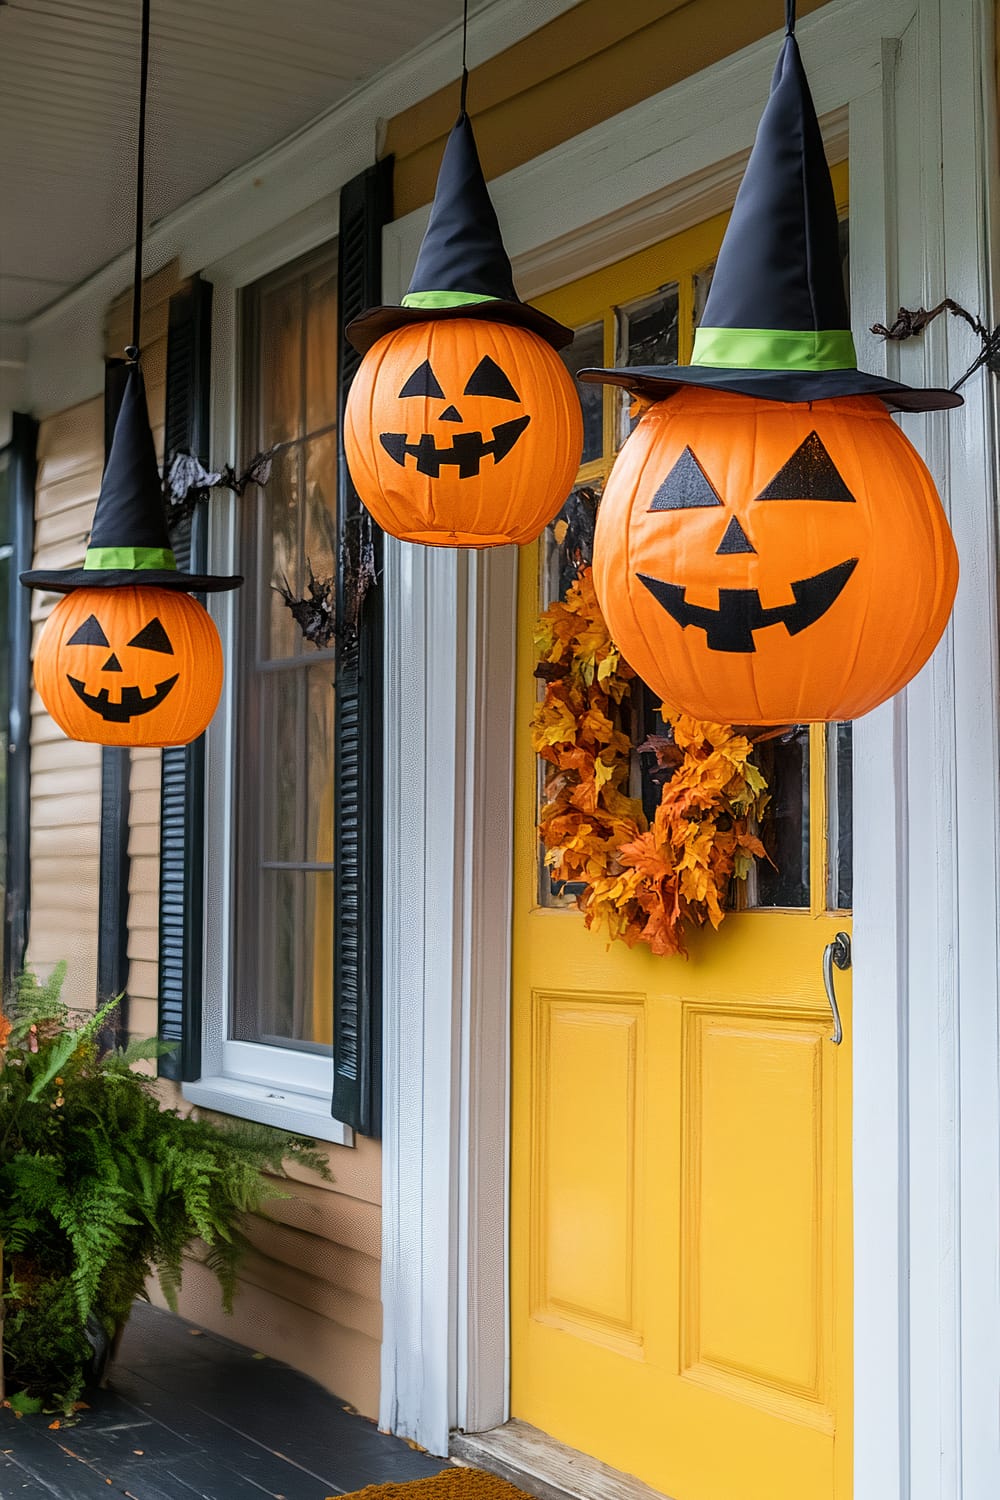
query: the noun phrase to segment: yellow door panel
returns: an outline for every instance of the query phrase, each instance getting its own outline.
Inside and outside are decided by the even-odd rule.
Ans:
[[[635,1345],[639,1340],[635,1309],[636,1245],[637,1152],[642,1122],[641,1080],[646,1071],[642,1006],[605,996],[534,994],[533,1097],[536,1162],[532,1198],[532,1308],[535,1319],[575,1330],[580,1336],[620,1345]],[[605,1099],[608,1108],[595,1112],[593,1099]],[[589,1226],[582,1243],[579,1226]]]
[[[681,1238],[682,1370],[686,1376],[770,1410],[792,1411],[831,1430],[827,1388],[831,1365],[823,1296],[830,1259],[829,1217],[824,1200],[824,1171],[831,1149],[823,1078],[828,1047],[824,1018],[796,1017],[785,1008],[747,1005],[736,1013],[700,1006],[683,1006],[682,1174],[685,1194]]]
[[[536,833],[538,770],[528,730],[536,695],[532,638],[542,593],[542,552],[522,549],[519,612],[513,991],[511,1325],[513,1415],[681,1500],[849,1500],[851,1485],[850,973],[835,974],[845,1040],[837,1047],[822,978],[823,949],[851,924],[848,912],[828,909],[838,886],[826,835],[838,776],[827,768],[828,730],[818,725],[809,734],[809,778],[799,813],[809,838],[801,909],[734,910],[719,931],[693,934],[689,960],[660,958],[587,931],[575,906],[543,903]],[[552,295],[545,309],[579,327],[604,321],[606,361],[615,358],[623,303],[655,293],[665,267],[676,266],[677,348],[687,357],[700,284],[725,223],[719,219]],[[606,391],[601,452],[591,452],[579,480],[599,487],[628,419],[617,393]],[[846,198],[846,175],[838,170],[838,197]]]

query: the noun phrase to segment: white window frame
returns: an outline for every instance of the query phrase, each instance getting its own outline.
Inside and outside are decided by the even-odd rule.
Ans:
[[[206,739],[205,891],[206,896],[202,1023],[202,1076],[181,1086],[183,1097],[192,1103],[345,1146],[354,1145],[354,1130],[329,1114],[334,1082],[333,1058],[299,1050],[232,1040],[228,1021],[234,981],[235,821],[236,684],[231,664],[239,660],[236,644],[237,595],[212,595],[208,608],[220,632],[227,671],[222,697]],[[213,287],[211,455],[231,459],[240,449],[239,398],[242,370],[240,295],[244,288],[336,238],[340,194],[333,194],[203,272]],[[209,553],[215,569],[237,570],[238,498],[217,490],[209,510]]]

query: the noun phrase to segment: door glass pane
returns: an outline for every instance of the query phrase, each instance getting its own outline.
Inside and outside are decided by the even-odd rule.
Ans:
[[[810,904],[809,747],[809,726],[794,726],[770,738],[759,738],[761,730],[750,731],[756,740],[755,758],[770,789],[770,801],[757,831],[769,858],[758,860],[748,885],[748,904],[756,908],[808,908]]]
[[[853,903],[852,773],[852,723],[845,722],[828,725],[828,837],[829,859],[827,905],[832,910],[849,910]]]
[[[603,387],[599,385],[575,383],[583,414],[584,436],[582,463],[586,464],[600,458],[603,451]],[[561,356],[572,376],[583,368],[604,366],[603,346],[604,328],[603,322],[598,321],[575,331],[573,344],[561,351]]]
[[[576,486],[557,517],[546,529],[541,542],[540,610],[564,598],[581,570],[591,565],[597,507],[602,484]],[[555,881],[545,863],[545,850],[539,840],[537,901],[543,907],[565,907],[573,905],[582,885]],[[539,756],[537,760],[537,797],[536,822],[552,793],[553,780],[559,776],[557,768]],[[544,696],[546,682],[539,676],[537,690],[538,698]]]
[[[556,518],[545,530],[542,540],[542,579],[540,609],[557,600],[562,600],[582,569],[591,566],[593,555],[593,542],[598,502],[603,485],[598,481],[592,484],[578,486],[573,490]]]
[[[662,288],[653,295],[640,299],[616,309],[616,366],[662,365],[678,362],[678,344],[679,287],[674,283]],[[631,397],[627,391],[618,391],[619,401],[617,431],[618,447],[627,437],[636,423],[630,416]]]

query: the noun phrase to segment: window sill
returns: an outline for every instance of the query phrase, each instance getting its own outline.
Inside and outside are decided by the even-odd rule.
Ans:
[[[265,1124],[334,1144],[354,1146],[354,1132],[351,1127],[330,1117],[328,1099],[280,1087],[264,1085],[222,1076],[209,1076],[181,1086],[184,1099],[198,1106]]]

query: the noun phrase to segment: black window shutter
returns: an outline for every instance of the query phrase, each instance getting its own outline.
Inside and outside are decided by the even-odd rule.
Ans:
[[[32,417],[14,411],[9,455],[10,471],[10,507],[13,553],[9,599],[9,713],[6,781],[7,819],[7,859],[4,918],[3,979],[4,993],[8,993],[14,978],[23,965],[28,939],[30,881],[29,847],[30,805],[31,593],[16,584],[17,573],[32,566],[38,425]]]
[[[335,797],[334,1064],[333,1115],[366,1135],[380,1136],[381,1100],[382,601],[376,585],[359,604],[357,593],[358,568],[367,548],[373,549],[376,577],[381,572],[381,534],[362,505],[349,477],[342,441],[344,403],[360,357],[342,333],[348,321],[381,298],[381,239],[383,226],[391,217],[392,159],[387,158],[358,175],[341,189],[338,258],[338,286],[340,307],[339,394],[340,427],[338,501],[339,556],[337,609],[339,625],[335,709]]]
[[[159,1036],[179,1046],[158,1063],[161,1076],[186,1080],[197,1079],[201,1070],[201,1042],[204,822],[204,736],[187,746],[165,748],[162,753],[161,788],[159,931]],[[168,331],[164,453],[166,465],[179,451],[194,453],[207,467],[210,397],[211,284],[196,276],[170,299]],[[179,569],[204,571],[206,559],[206,517],[202,506],[171,530],[171,542]]]
[[[124,1040],[128,1030],[128,964],[130,749],[106,746],[102,747],[99,870],[99,906],[97,971],[97,1000],[99,1005],[119,995],[121,1004],[101,1036],[102,1046],[111,1047]],[[106,464],[125,387],[127,369],[124,360],[112,359],[105,364],[104,423],[104,458]]]

